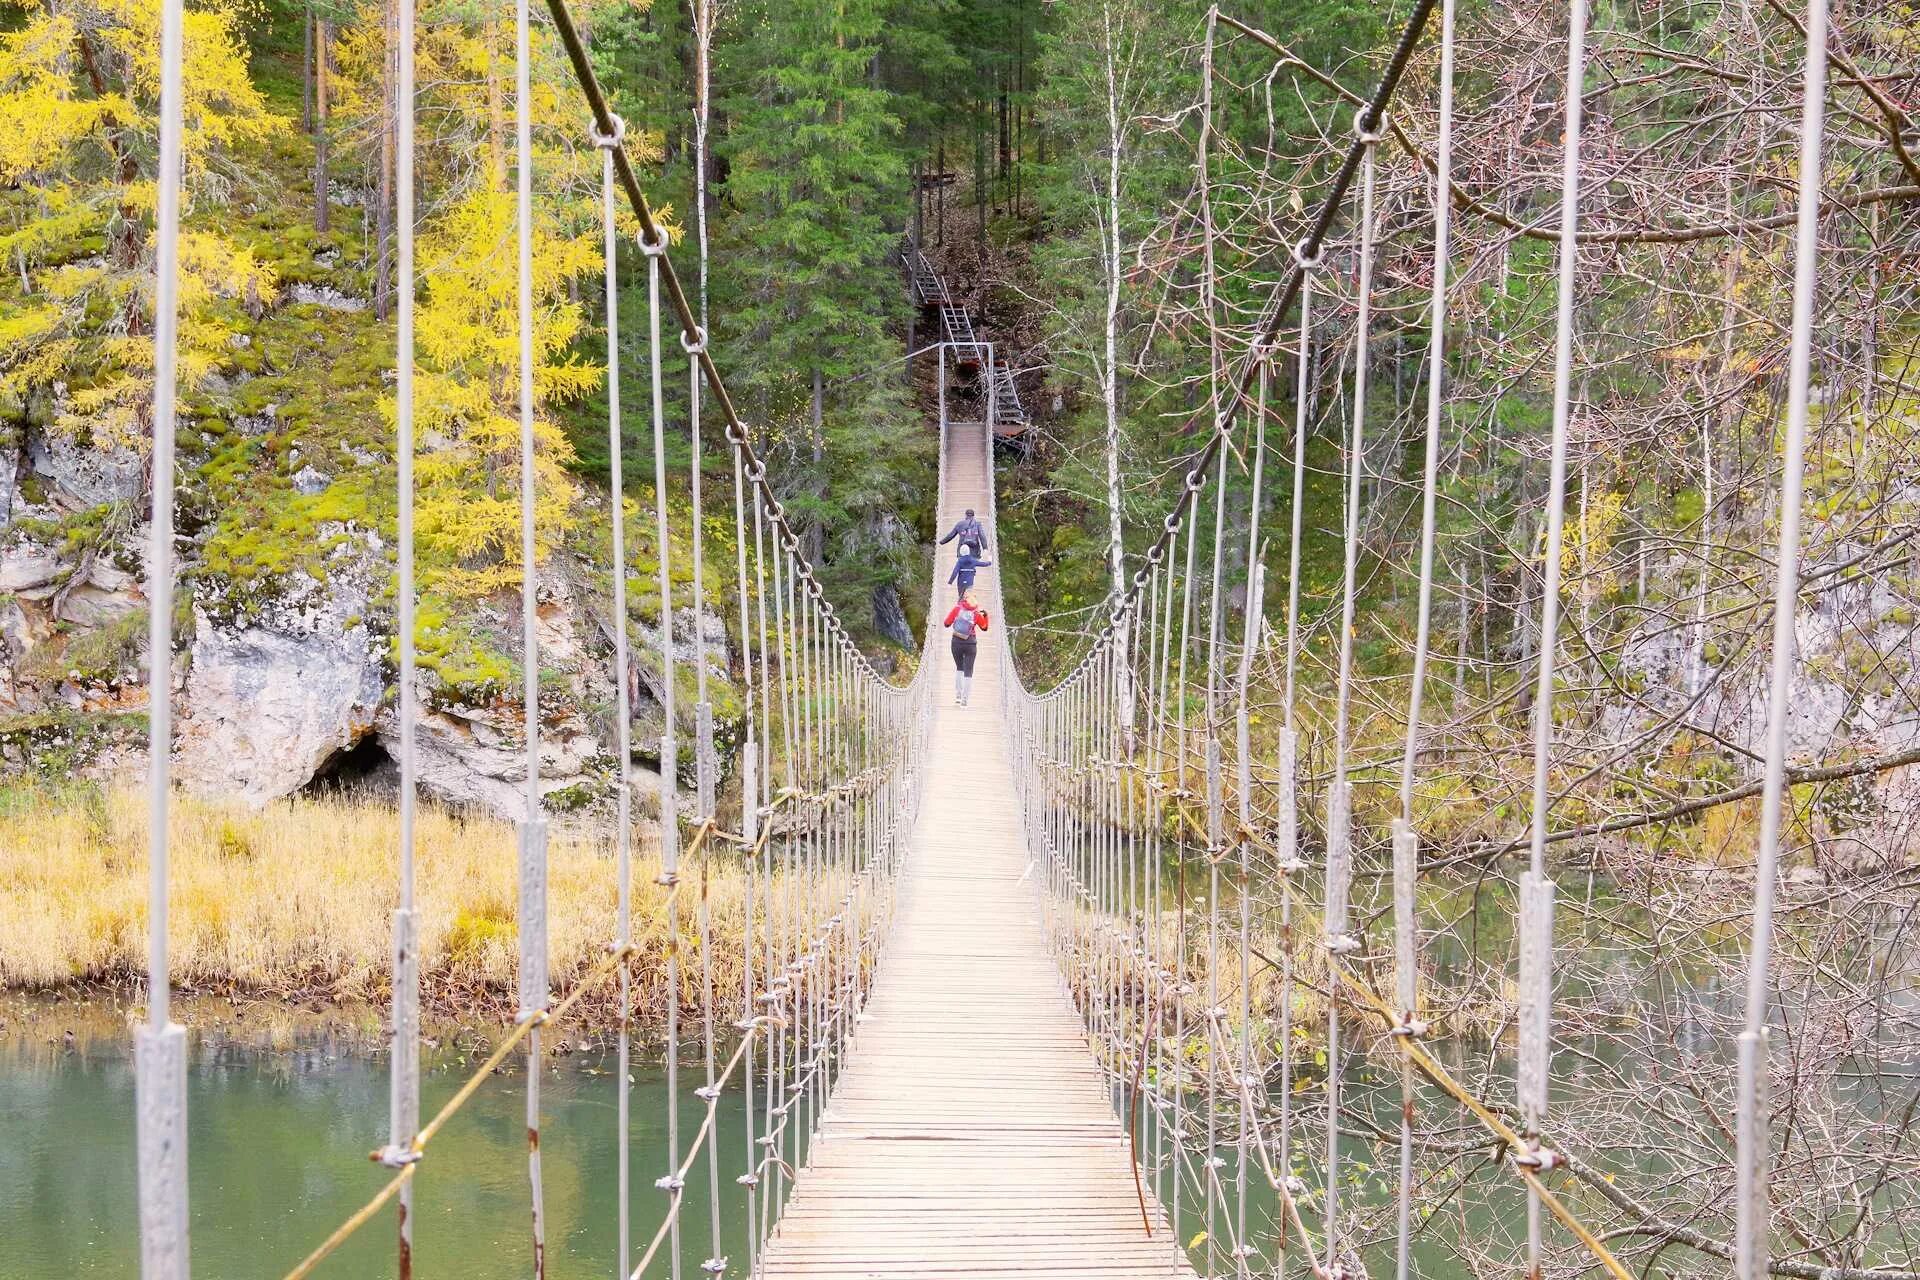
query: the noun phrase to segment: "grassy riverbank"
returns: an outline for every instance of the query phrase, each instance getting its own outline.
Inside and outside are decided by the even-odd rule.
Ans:
[[[354,797],[290,799],[257,810],[181,795],[173,806],[169,935],[175,984],[187,991],[330,1003],[385,1000],[390,961],[390,914],[397,902],[398,813],[385,801]],[[147,859],[145,796],[133,789],[0,793],[0,985],[17,989],[136,985],[145,971]],[[423,989],[429,1010],[445,1018],[512,1013],[516,973],[516,856],[513,824],[423,808],[418,822],[418,899],[422,914]],[[554,832],[550,849],[549,908],[553,985],[557,994],[600,958],[613,934],[617,890],[614,858],[605,832]],[[703,878],[712,920],[714,982],[730,1012],[738,1000],[747,882],[736,860],[717,855],[710,868],[687,867],[681,902],[683,1004],[698,1003],[700,970],[694,932]],[[637,842],[633,892],[634,936],[644,937],[665,911],[653,842]],[[634,961],[641,1022],[657,1017],[665,947],[653,936]],[[588,1019],[610,1018],[617,1004],[611,985],[589,1002]]]

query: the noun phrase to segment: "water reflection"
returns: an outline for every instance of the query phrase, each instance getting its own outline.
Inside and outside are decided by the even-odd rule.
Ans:
[[[368,1160],[386,1125],[388,1077],[385,1061],[325,1040],[287,1053],[225,1044],[196,1051],[189,1074],[192,1244],[195,1275],[222,1277],[280,1276],[380,1186],[388,1173]],[[0,1054],[0,1277],[128,1276],[137,1273],[132,1064],[128,1046],[104,1039],[66,1051]],[[467,1277],[524,1274],[530,1253],[522,1065],[491,1080],[436,1139],[418,1178],[416,1252],[422,1274]],[[543,1082],[543,1158],[549,1259],[563,1273],[609,1273],[617,1260],[614,1063],[611,1051],[592,1050],[555,1061]],[[666,1197],[653,1180],[667,1171],[665,1085],[658,1064],[635,1070],[632,1106],[633,1216],[636,1257],[664,1216]],[[722,1251],[734,1256],[736,1275],[746,1256],[745,1189],[735,1182],[748,1160],[743,1094],[734,1090],[720,1101],[717,1135],[721,1151]],[[392,1273],[394,1219],[389,1215],[365,1228],[317,1273],[342,1279]],[[694,1274],[709,1254],[709,1186],[703,1172],[687,1181],[682,1252]],[[423,1083],[423,1110],[428,1115],[451,1095],[470,1069],[456,1050],[438,1054]],[[682,1072],[681,1132],[696,1132],[705,1106],[692,1095],[698,1072]]]

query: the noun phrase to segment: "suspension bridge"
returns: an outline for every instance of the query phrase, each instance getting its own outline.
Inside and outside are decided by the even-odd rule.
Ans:
[[[1553,883],[1544,872],[1571,359],[1573,254],[1579,235],[1582,8],[1570,13],[1563,140],[1559,324],[1539,658],[1530,868],[1520,914],[1517,1108],[1485,1098],[1449,1072],[1421,1020],[1420,850],[1409,807],[1420,726],[1433,548],[1450,200],[1436,201],[1419,644],[1394,833],[1391,942],[1377,953],[1349,903],[1353,869],[1348,707],[1352,678],[1359,469],[1349,465],[1334,770],[1316,847],[1304,835],[1295,720],[1303,393],[1292,448],[1292,561],[1280,574],[1286,599],[1284,725],[1271,758],[1254,758],[1246,685],[1266,590],[1260,525],[1271,375],[1290,357],[1304,389],[1328,247],[1349,220],[1358,243],[1352,434],[1346,458],[1363,453],[1376,155],[1407,63],[1439,12],[1442,94],[1437,190],[1449,191],[1452,0],[1418,0],[1246,349],[1221,359],[1198,447],[1087,653],[1055,688],[1031,692],[1018,680],[994,574],[981,592],[993,619],[968,706],[945,698],[940,628],[949,553],[935,557],[925,639],[913,677],[897,684],[853,644],[741,419],[564,0],[548,0],[601,155],[609,325],[619,315],[615,207],[623,202],[641,227],[658,546],[671,547],[664,388],[677,331],[691,398],[692,497],[702,511],[702,420],[719,419],[730,464],[736,553],[729,593],[740,640],[745,737],[737,821],[722,800],[700,634],[678,639],[663,609],[663,657],[695,671],[692,821],[663,823],[661,939],[635,933],[631,913],[631,796],[618,792],[618,918],[605,958],[556,999],[547,972],[537,631],[525,608],[527,810],[520,837],[519,1019],[434,1116],[419,1117],[419,960],[411,827],[414,787],[411,41],[399,41],[398,504],[402,826],[395,914],[389,1181],[290,1274],[317,1274],[344,1240],[393,1212],[400,1274],[433,1270],[411,1247],[415,1197],[460,1172],[435,1167],[433,1138],[511,1054],[524,1051],[530,1245],[536,1277],[547,1265],[540,1128],[540,1037],[601,983],[634,1003],[630,960],[659,940],[667,956],[666,991],[701,965],[702,1017],[686,1027],[668,995],[666,1150],[641,1169],[631,1150],[628,1027],[619,1036],[617,1274],[765,1277],[1357,1275],[1340,1197],[1345,1186],[1341,1058],[1357,1027],[1397,1057],[1403,1100],[1399,1133],[1397,1273],[1410,1273],[1414,1078],[1496,1151],[1528,1213],[1524,1265],[1538,1276],[1548,1232],[1573,1243],[1584,1267],[1619,1280],[1631,1275],[1570,1193],[1550,1108]],[[1783,1272],[1769,1260],[1765,1195],[1765,982],[1784,775],[1784,671],[1791,659],[1822,115],[1825,0],[1813,0],[1806,83],[1772,715],[1751,965],[1755,976],[1733,1115],[1738,1236],[1693,1247],[1730,1257],[1742,1280]],[[167,814],[170,719],[164,694],[154,699],[150,1001],[136,1041],[143,1276],[185,1280],[189,1273],[184,1030],[169,1019]],[[1026,430],[988,341],[916,247],[905,263],[915,302],[939,312],[945,343],[959,362],[986,362],[978,421],[959,421],[941,392],[940,518],[980,514],[1003,554],[996,519],[993,440],[1010,422]],[[155,422],[173,422],[179,248],[180,0],[163,4]],[[705,859],[738,859],[750,875],[743,1016],[729,1028],[717,1016],[705,904],[683,901],[684,870]],[[524,600],[535,595],[527,0],[517,10]],[[1294,1101],[1293,998],[1309,955],[1326,1000],[1325,1086],[1311,1113]],[[744,1095],[748,1257],[723,1255],[718,1099]],[[173,646],[172,445],[155,432],[152,652]],[[1256,872],[1278,884],[1286,943],[1256,996],[1249,883]],[[1190,928],[1155,871],[1177,853],[1206,878],[1205,915]],[[1236,552],[1227,536],[1229,454],[1251,458],[1249,526]],[[1245,634],[1227,636],[1223,559],[1243,555],[1250,597]],[[612,511],[622,510],[617,359],[610,371]],[[612,572],[616,664],[629,663],[625,572]],[[636,1194],[666,1206],[650,1239],[631,1229]],[[659,755],[680,759],[673,677]],[[683,1131],[682,1076],[705,1107],[703,1122]],[[690,1182],[708,1185],[707,1222],[685,1211]],[[625,680],[618,709],[620,759],[632,758]],[[694,592],[699,597],[702,521],[692,520]],[[399,0],[398,30],[414,29],[411,0]],[[615,564],[625,565],[622,521],[613,522]],[[1251,1217],[1253,1191],[1278,1207]]]
[[[1111,1081],[1088,1050],[1085,1027],[1049,951],[1038,871],[1017,806],[1004,709],[1014,687],[1001,674],[1006,654],[989,652],[977,668],[969,704],[934,698],[924,766],[930,781],[909,841],[892,935],[884,945],[882,967],[849,1048],[849,1061],[823,1111],[811,1152],[763,1261],[766,1277],[959,1276],[1006,1280],[1030,1276],[1166,1276],[1190,1273],[1136,1184],[1130,1142],[1112,1106]],[[941,518],[947,528],[968,509],[991,512],[990,449],[982,423],[945,431]],[[976,596],[994,619],[1000,612],[992,579]],[[935,582],[943,584],[954,557],[946,551],[936,564]]]

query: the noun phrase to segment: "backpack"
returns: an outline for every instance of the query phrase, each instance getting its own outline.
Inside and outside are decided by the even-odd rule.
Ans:
[[[963,608],[955,618],[952,629],[954,637],[958,639],[974,639],[976,628],[976,620],[974,611]]]

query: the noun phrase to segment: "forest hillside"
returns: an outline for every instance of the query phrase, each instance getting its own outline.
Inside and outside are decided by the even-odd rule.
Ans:
[[[717,352],[832,596],[885,663],[912,662],[932,520],[931,339],[908,297],[901,245],[918,245],[1011,366],[1031,429],[1002,460],[1003,563],[1016,650],[1040,686],[1071,662],[1158,528],[1223,370],[1252,341],[1368,83],[1390,15],[1335,0],[1230,13],[1178,0],[728,5],[590,3],[578,15]],[[1750,811],[1711,804],[1754,776],[1783,365],[1795,27],[1777,8],[1597,8],[1593,16],[1562,691],[1570,827],[1681,808],[1660,839],[1704,862],[1741,855]],[[178,641],[179,777],[258,802],[316,784],[387,777],[394,675],[392,68],[382,4],[211,1],[191,9]],[[1464,5],[1450,287],[1442,364],[1429,319],[1434,50],[1418,52],[1381,154],[1361,458],[1356,741],[1365,769],[1390,769],[1403,731],[1416,618],[1419,479],[1437,371],[1440,481],[1425,828],[1448,842],[1501,844],[1525,782],[1544,524],[1557,198],[1557,26],[1529,7]],[[0,744],[10,775],[105,778],[138,767],[150,657],[144,652],[155,7],[151,0],[62,0],[0,9]],[[1830,782],[1802,803],[1808,849],[1839,859],[1905,855],[1914,810],[1914,27],[1893,8],[1840,18],[1816,458],[1794,755]],[[443,800],[514,811],[520,714],[507,11],[426,4],[419,53],[422,783]],[[610,795],[614,762],[597,161],[551,30],[535,23],[543,771],[556,810]],[[1267,394],[1252,698],[1267,745],[1281,718],[1289,584],[1310,792],[1338,649],[1345,445],[1352,438],[1358,227],[1337,223],[1306,365],[1276,349]],[[637,774],[657,791],[661,667],[650,458],[627,452]],[[736,640],[718,606],[732,542],[709,498],[704,600],[672,547],[676,629],[700,628],[730,740]],[[1230,650],[1243,633],[1252,458],[1231,458],[1222,554]],[[684,512],[690,459],[684,356],[668,351],[669,501]],[[642,289],[623,294],[620,357],[645,361]],[[1292,547],[1292,438],[1302,423],[1301,542]],[[630,436],[648,421],[642,379],[622,384]],[[709,495],[725,493],[724,454],[708,448]]]

